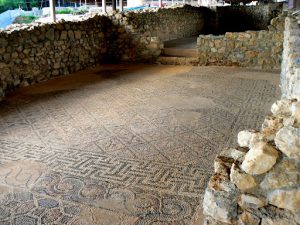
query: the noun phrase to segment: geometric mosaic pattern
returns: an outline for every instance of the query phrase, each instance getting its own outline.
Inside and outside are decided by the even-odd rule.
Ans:
[[[243,129],[259,127],[271,104],[279,96],[278,73],[238,68],[220,67],[156,66],[137,66],[99,67],[89,71],[30,87],[0,103],[0,224],[159,224],[193,224],[195,211],[201,200],[208,179],[213,172],[212,162],[216,154],[227,146],[235,146],[237,132]]]

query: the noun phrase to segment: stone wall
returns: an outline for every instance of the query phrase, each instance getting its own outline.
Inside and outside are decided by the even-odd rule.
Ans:
[[[187,5],[174,8],[156,9],[149,9],[142,12],[131,12],[112,15],[111,17],[117,24],[126,29],[126,32],[130,34],[132,47],[125,50],[122,57],[122,60],[141,61],[146,61],[148,62],[153,60],[160,55],[163,44],[164,41],[187,37],[196,36],[201,33],[210,32],[210,20],[213,15],[210,9],[203,7],[194,7]]]
[[[299,98],[300,94],[300,31],[299,26],[296,19],[292,17],[287,17],[285,24],[285,35],[283,57],[283,61],[281,71],[281,88],[283,97],[292,99],[293,98]]]
[[[13,25],[9,29],[0,31],[0,100],[9,92],[20,86],[25,86],[49,79],[56,76],[64,75],[107,61],[111,62],[126,61],[151,61],[160,55],[163,46],[162,41],[198,34],[205,29],[204,21],[208,9],[187,6],[170,9],[153,9],[148,11],[140,12],[114,13],[103,16],[84,17],[81,21],[73,22],[62,22],[54,24],[39,24],[35,23],[30,25]]]
[[[45,80],[55,76],[64,75],[94,65],[102,60],[105,56],[109,47],[108,39],[111,35],[106,29],[110,26],[111,22],[107,18],[98,16],[81,22],[71,23],[66,23],[48,24],[41,26],[24,26],[21,28],[16,28],[9,30],[0,32],[0,99],[4,96],[5,92],[8,92],[18,86],[24,86]]]
[[[280,15],[282,11],[283,5],[282,3],[273,3],[271,4],[261,4],[253,6],[236,6],[216,7],[216,22],[217,30],[218,34],[223,34],[226,32],[243,32],[247,30],[266,30],[270,24],[270,20]]]
[[[269,69],[280,69],[281,56],[283,48],[283,40],[284,20],[285,16],[283,14],[271,20],[271,24],[268,26],[268,30],[239,32],[236,33],[228,32],[223,35],[200,35],[197,40],[197,46],[200,65],[208,65],[212,64],[217,65],[231,65]]]
[[[299,62],[297,63],[299,47],[299,39],[300,27],[295,18],[290,17],[286,19],[284,41],[284,49],[281,78],[282,82],[283,98],[274,103],[271,108],[272,115],[266,117],[260,130],[247,130],[239,132],[238,137],[238,147],[226,149],[219,154],[215,159],[214,164],[215,173],[211,178],[206,189],[203,203],[204,213],[206,215],[205,224],[215,225],[221,224],[282,225],[294,225],[299,224],[300,218],[300,109],[299,74],[295,73],[299,68]]]

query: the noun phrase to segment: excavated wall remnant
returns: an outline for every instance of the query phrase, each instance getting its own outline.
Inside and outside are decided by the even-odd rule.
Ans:
[[[197,40],[197,44],[199,63],[201,65],[226,65],[230,66],[234,65],[238,66],[251,67],[266,69],[280,69],[281,57],[283,49],[283,36],[285,15],[281,13],[281,15],[271,20],[271,24],[268,26],[268,30],[237,32],[228,32],[223,35],[200,35]]]
[[[181,7],[166,9],[153,9],[143,12],[129,12],[121,13],[115,12],[102,16],[97,15],[93,16],[84,16],[81,21],[67,22],[65,21],[52,24],[41,24],[35,23],[28,25],[14,25],[6,30],[0,30],[0,101],[9,92],[20,86],[25,86],[49,79],[52,77],[64,75],[93,66],[102,62],[117,62],[122,61],[137,62],[150,62],[160,55],[163,45],[163,41],[189,36],[197,35],[206,29],[204,22],[209,14],[209,8],[199,7],[185,6]]]
[[[239,147],[235,148],[226,149],[217,156],[214,163],[215,173],[211,178],[206,189],[203,203],[204,213],[206,215],[205,224],[215,225],[221,224],[282,225],[294,225],[299,224],[300,218],[300,82],[300,54],[299,56],[300,48],[299,41],[300,27],[296,18],[290,16],[285,19],[284,46],[281,77],[282,99],[274,103],[271,109],[272,115],[266,117],[261,129],[259,131],[251,130],[241,131],[238,135],[238,141]]]

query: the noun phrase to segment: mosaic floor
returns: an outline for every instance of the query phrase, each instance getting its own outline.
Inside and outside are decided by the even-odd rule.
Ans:
[[[0,225],[23,224],[122,225],[184,225],[201,224],[201,201],[207,180],[212,173],[214,156],[224,147],[235,145],[235,136],[238,131],[260,125],[271,104],[279,95],[278,81],[279,77],[277,73],[237,68],[142,65],[115,65],[100,67],[18,90],[0,104]]]

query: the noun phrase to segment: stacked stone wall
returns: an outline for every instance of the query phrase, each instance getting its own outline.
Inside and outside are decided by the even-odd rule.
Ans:
[[[236,33],[230,32],[225,33],[225,35],[200,35],[197,40],[197,46],[200,65],[231,65],[269,69],[280,69],[281,57],[283,49],[283,45],[284,15],[281,15],[273,19],[267,30],[239,32]]]
[[[205,28],[204,19],[208,9],[188,6],[171,9],[155,9],[143,12],[114,13],[103,16],[84,17],[81,21],[73,22],[62,22],[54,24],[35,24],[16,26],[18,25],[11,26],[9,29],[0,31],[0,100],[9,92],[20,86],[25,86],[49,79],[56,76],[64,75],[107,61],[111,62],[126,61],[151,61],[160,55],[163,45],[163,41],[198,34]]]
[[[96,17],[82,22],[49,24],[41,26],[25,26],[20,29],[16,28],[0,32],[0,98],[7,92],[18,86],[26,86],[55,76],[64,75],[94,65],[102,60],[105,56],[109,47],[108,39],[111,34],[105,30],[110,26],[110,21],[104,17]]]
[[[253,6],[236,6],[216,7],[216,23],[218,34],[223,34],[226,32],[243,32],[247,30],[266,30],[270,24],[270,20],[280,15],[282,11],[283,5],[282,3],[274,3],[270,4],[261,4]]]
[[[186,37],[196,36],[201,33],[205,33],[211,31],[211,26],[210,22],[214,15],[210,9],[203,7],[194,7],[187,5],[181,7],[161,9],[152,9],[141,12],[131,12],[119,14],[114,14],[110,16],[114,22],[120,26],[125,28],[131,39],[131,48],[123,49],[121,60],[132,61],[154,61],[160,54],[163,47],[163,42],[166,41]],[[121,50],[117,46],[116,49]]]
[[[296,18],[291,17],[287,17],[285,25],[285,34],[283,57],[283,61],[281,71],[281,88],[283,97],[292,99],[293,98],[299,98],[300,94],[300,30]]]
[[[285,24],[284,47],[284,51],[282,63],[281,83],[282,91],[282,99],[274,103],[271,108],[272,114],[266,117],[260,130],[245,130],[238,133],[238,147],[226,149],[219,154],[215,159],[214,164],[215,173],[211,178],[206,189],[203,203],[204,213],[206,215],[205,224],[215,225],[222,224],[281,225],[289,224],[294,225],[299,224],[300,218],[300,107],[299,64],[298,60],[300,27],[296,18],[292,17],[288,17]]]

